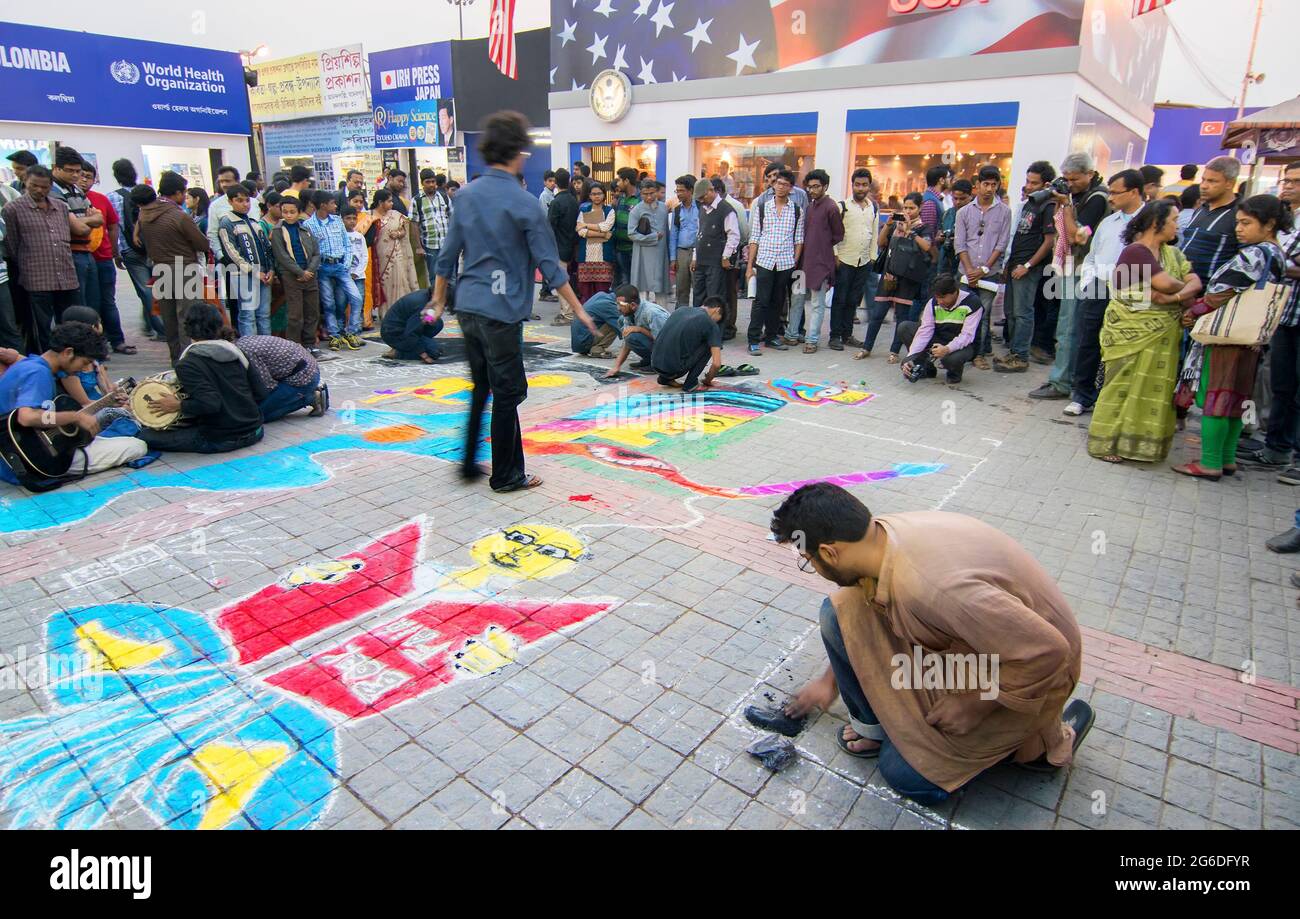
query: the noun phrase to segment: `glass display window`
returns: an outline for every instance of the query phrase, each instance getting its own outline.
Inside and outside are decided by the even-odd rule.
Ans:
[[[806,173],[815,167],[816,138],[815,134],[694,138],[694,173],[705,178],[719,177],[726,183],[729,193],[748,207],[763,188],[762,181],[763,171],[770,162],[781,162],[794,173],[801,184]]]
[[[1016,129],[1008,128],[955,129],[858,133],[850,135],[850,168],[845,178],[845,190],[849,188],[848,176],[857,168],[868,168],[878,188],[880,205],[883,210],[897,210],[905,194],[925,191],[925,172],[934,165],[948,163],[956,178],[966,178],[974,182],[980,167],[991,164],[999,169],[1005,187],[1010,187],[1010,169]]]
[[[652,178],[665,181],[660,173],[663,167],[666,144],[666,140],[640,140],[636,141],[613,141],[605,143],[593,143],[571,144],[571,161],[580,160],[591,167],[593,179],[608,186],[613,184],[619,169],[630,167]]]

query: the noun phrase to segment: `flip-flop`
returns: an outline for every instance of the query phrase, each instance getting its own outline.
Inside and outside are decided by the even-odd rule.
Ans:
[[[746,363],[737,366],[735,369],[736,371],[736,375],[743,376],[747,376],[758,375],[760,372],[759,368],[751,364]]]
[[[510,485],[491,489],[495,492],[500,493],[506,493],[521,490],[531,489],[540,486],[542,482],[541,478],[535,475],[528,475],[523,479]]]
[[[836,740],[839,747],[846,753],[852,757],[866,759],[878,757],[883,746],[878,746],[872,750],[866,751],[855,751],[849,748],[848,744],[857,740],[849,741],[844,738],[843,733],[842,728],[836,732]],[[858,740],[865,739],[871,738],[858,738]]]
[[[738,375],[737,368],[732,367],[729,365],[722,365],[714,377],[733,377]]]

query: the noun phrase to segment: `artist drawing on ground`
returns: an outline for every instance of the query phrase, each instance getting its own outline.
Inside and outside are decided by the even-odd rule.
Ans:
[[[318,54],[296,44],[339,23],[310,23],[263,62],[256,16],[236,16],[255,51],[232,52],[4,23],[0,54],[14,87],[0,102],[0,259],[0,829],[1300,827],[1300,628],[1295,621],[1300,515],[1288,489],[1300,483],[1300,115],[1293,104],[1199,119],[1201,143],[1163,144],[1181,180],[1154,164],[1155,94],[1168,3],[891,4],[793,11],[785,3],[490,3],[461,5],[461,38],[371,52],[368,25]],[[533,42],[515,21],[534,14],[551,23]],[[787,35],[795,11],[817,27]],[[149,104],[120,127],[122,105]]]

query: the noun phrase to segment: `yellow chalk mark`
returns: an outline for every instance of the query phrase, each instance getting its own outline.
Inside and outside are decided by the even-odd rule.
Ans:
[[[239,815],[252,797],[273,772],[291,754],[288,745],[274,742],[255,744],[245,747],[219,742],[210,742],[194,752],[193,760],[216,793],[206,810],[197,829],[222,829]]]
[[[119,671],[144,666],[166,655],[173,649],[168,642],[143,642],[118,635],[103,627],[99,621],[93,621],[76,628],[79,649],[89,657],[91,669]]]

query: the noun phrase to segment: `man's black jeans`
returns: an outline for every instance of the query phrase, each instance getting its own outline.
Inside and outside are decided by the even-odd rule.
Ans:
[[[1272,391],[1266,440],[1268,451],[1281,461],[1295,458],[1293,454],[1300,436],[1300,326],[1278,326],[1270,341],[1270,379]]]
[[[473,386],[463,459],[463,470],[468,477],[476,477],[482,417],[489,395],[493,400],[490,428],[492,467],[489,485],[497,489],[520,484],[525,478],[524,453],[517,407],[527,398],[527,382],[522,356],[522,322],[508,323],[465,311],[463,307],[458,314]]]
[[[837,266],[834,285],[834,293],[831,305],[830,338],[846,340],[852,337],[854,319],[857,307],[862,303],[866,290],[871,269],[871,262],[864,262],[861,266],[855,267],[843,264]]]
[[[224,438],[208,435],[201,427],[194,426],[161,430],[141,429],[138,437],[146,443],[151,451],[209,454],[230,452],[259,442],[263,436],[263,429],[259,427],[251,433],[233,438]]]
[[[780,317],[781,308],[792,281],[793,269],[774,271],[756,265],[756,294],[752,307],[747,336],[750,345],[780,340],[784,329]]]

